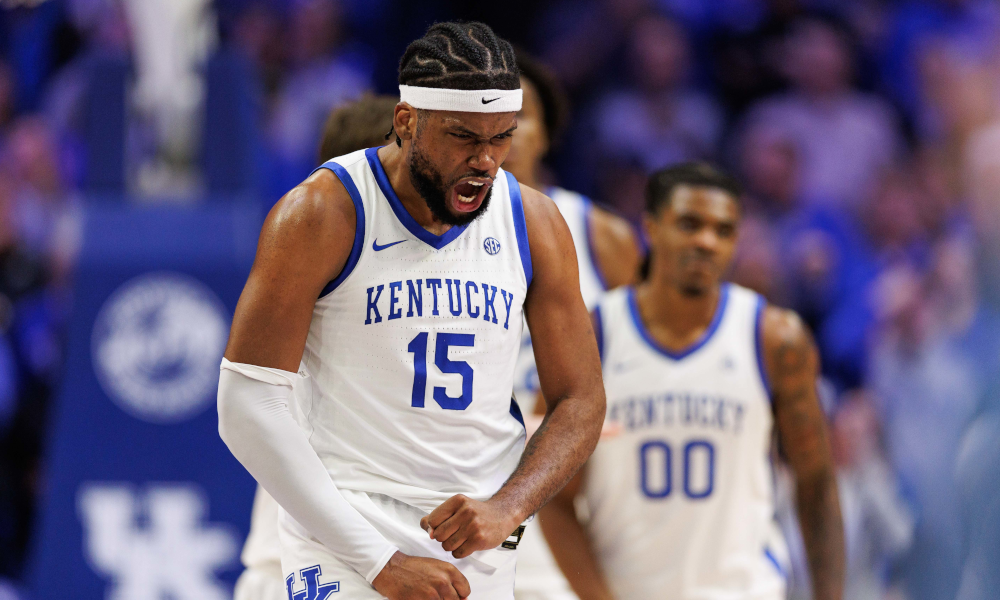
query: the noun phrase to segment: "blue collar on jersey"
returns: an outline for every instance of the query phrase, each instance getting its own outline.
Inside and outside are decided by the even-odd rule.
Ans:
[[[391,185],[377,153],[378,147],[366,149],[365,154],[380,189],[387,199],[392,210],[400,222],[409,232],[422,241],[436,249],[441,249],[462,234],[469,225],[454,226],[442,235],[438,236],[432,233],[415,221],[402,204]]]
[[[675,352],[665,348],[653,338],[642,321],[635,297],[635,288],[630,286],[627,291],[627,298],[629,311],[636,329],[645,342],[655,351],[675,361],[681,360],[692,354],[705,345],[711,338],[718,328],[724,315],[729,293],[729,283],[722,283],[715,313],[710,324],[700,339],[680,352]]]

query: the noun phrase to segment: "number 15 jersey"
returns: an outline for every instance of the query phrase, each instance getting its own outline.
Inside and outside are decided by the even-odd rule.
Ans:
[[[524,444],[524,427],[511,394],[522,325],[522,306],[531,278],[531,262],[518,182],[504,171],[498,171],[488,209],[475,221],[437,236],[420,226],[407,212],[393,190],[375,148],[338,157],[322,166],[338,175],[351,197],[358,217],[353,249],[342,272],[316,301],[301,366],[306,385],[296,387],[293,413],[339,488],[385,495],[428,511],[456,493],[485,501],[497,491],[517,466]]]
[[[621,288],[606,295],[596,311],[607,401],[607,420],[622,427],[620,435],[600,442],[585,469],[583,491],[591,515],[587,526],[599,561],[616,597],[622,600],[775,600],[784,599],[783,558],[787,554],[774,521],[770,454],[773,419],[760,350],[760,319],[765,302],[756,293],[732,284],[723,284],[714,320],[700,340],[682,352],[672,352],[660,346],[647,331],[640,317],[633,288]]]

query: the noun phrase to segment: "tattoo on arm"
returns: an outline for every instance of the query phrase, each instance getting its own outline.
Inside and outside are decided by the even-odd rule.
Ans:
[[[765,340],[769,370],[773,384],[774,407],[780,443],[784,454],[796,477],[796,496],[799,519],[810,567],[814,597],[818,600],[841,600],[844,574],[844,539],[835,472],[826,431],[826,420],[818,399],[816,381],[819,370],[817,349],[807,329],[794,313],[769,308],[765,316]]]

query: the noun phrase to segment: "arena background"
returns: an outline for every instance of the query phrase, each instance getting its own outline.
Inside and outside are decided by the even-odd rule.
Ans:
[[[936,600],[1000,598],[1000,35],[1000,5],[990,0],[589,0],[492,2],[352,0],[1,0],[0,5],[0,599],[229,599],[247,526],[254,483],[218,438],[214,402],[218,363],[266,209],[313,168],[321,124],[330,108],[369,91],[395,94],[396,63],[405,46],[436,19],[479,19],[543,60],[566,87],[572,110],[570,125],[548,163],[548,179],[587,194],[638,224],[645,174],[669,163],[692,159],[714,160],[739,175],[749,191],[734,279],[801,313],[815,332],[823,358],[822,397],[831,422],[848,546],[848,599]],[[793,552],[792,598],[808,598],[808,584],[788,502],[788,478],[779,467],[777,481]]]

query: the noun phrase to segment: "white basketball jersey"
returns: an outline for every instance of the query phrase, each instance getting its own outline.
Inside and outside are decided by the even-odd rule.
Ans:
[[[536,520],[528,529],[518,547],[518,567],[515,592],[518,597],[543,598],[547,600],[564,600],[576,597],[556,564]],[[569,227],[577,254],[581,292],[588,310],[593,308],[607,288],[596,263],[592,248],[590,229],[590,218],[593,208],[592,202],[581,194],[557,187],[551,187],[547,191]],[[529,334],[525,327],[515,377],[515,394],[525,411],[532,411],[539,389],[536,367]]]
[[[733,284],[723,284],[715,317],[702,339],[683,352],[675,353],[660,347],[641,322],[632,287],[607,293],[597,309],[601,326],[598,333],[607,399],[607,420],[621,426],[622,434],[599,443],[585,470],[584,494],[590,513],[587,529],[600,565],[618,599],[725,600],[776,600],[784,598],[785,583],[781,565],[786,552],[775,525],[770,454],[772,443],[772,412],[760,348],[760,316],[765,305],[760,295]]]
[[[343,272],[329,285],[315,305],[301,366],[307,384],[295,388],[296,417],[337,485],[343,489],[379,493],[428,511],[456,493],[484,501],[493,495],[515,469],[523,449],[525,432],[519,410],[510,397],[522,326],[522,304],[531,279],[531,264],[519,186],[514,178],[502,170],[497,175],[488,209],[475,221],[437,236],[420,226],[405,209],[393,190],[374,148],[338,157],[323,165],[339,176],[354,202],[358,223],[354,246]]]

